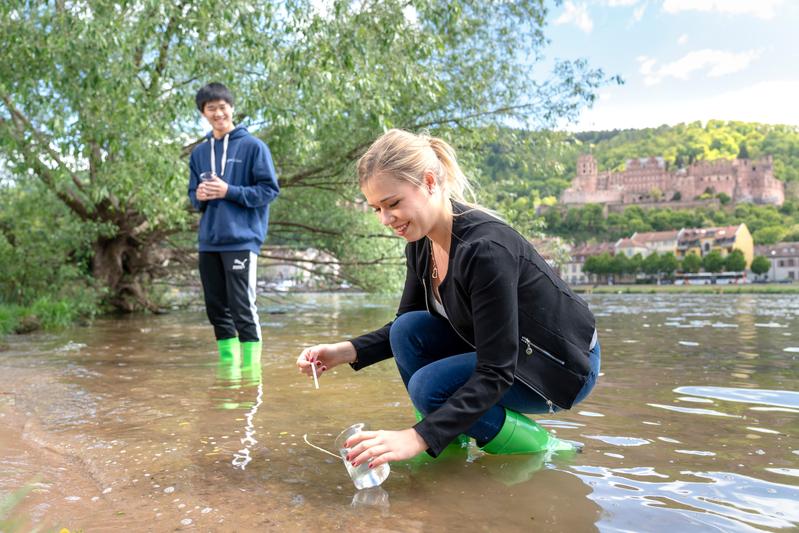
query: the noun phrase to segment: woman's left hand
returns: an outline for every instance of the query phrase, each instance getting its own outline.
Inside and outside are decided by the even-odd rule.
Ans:
[[[428,446],[415,429],[411,428],[400,431],[362,431],[352,436],[346,441],[345,446],[350,449],[347,458],[355,467],[367,461],[372,468],[390,461],[397,461],[411,458],[426,450]]]

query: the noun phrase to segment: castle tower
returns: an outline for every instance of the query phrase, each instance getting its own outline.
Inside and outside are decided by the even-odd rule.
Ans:
[[[575,182],[576,188],[582,191],[589,192],[595,192],[597,189],[597,163],[595,158],[590,154],[584,154],[578,156]]]

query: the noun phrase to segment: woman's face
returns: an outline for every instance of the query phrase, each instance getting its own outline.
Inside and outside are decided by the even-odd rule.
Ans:
[[[429,232],[438,218],[440,209],[440,193],[431,175],[426,177],[425,182],[420,186],[407,181],[378,175],[368,179],[362,189],[368,204],[373,209],[381,223],[389,227],[399,236],[410,242],[416,241],[426,236]]]

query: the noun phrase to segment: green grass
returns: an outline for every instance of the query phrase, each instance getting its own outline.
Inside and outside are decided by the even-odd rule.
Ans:
[[[48,330],[58,329],[67,327],[82,319],[93,317],[97,310],[94,300],[80,298],[67,298],[55,299],[45,296],[38,299],[28,306],[21,306],[13,304],[0,304],[0,335],[6,335],[12,333],[23,333],[41,329]]]
[[[573,291],[580,293],[619,294],[685,293],[708,294],[799,294],[799,284],[783,284],[773,283],[768,284],[720,285],[656,285],[652,284],[618,285],[599,285],[595,286],[585,285],[574,286]]]

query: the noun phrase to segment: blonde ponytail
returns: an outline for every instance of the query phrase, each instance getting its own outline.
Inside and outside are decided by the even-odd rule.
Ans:
[[[474,196],[474,191],[466,176],[462,171],[457,161],[455,151],[448,143],[441,139],[436,137],[429,137],[428,141],[432,149],[440,163],[443,170],[443,179],[445,182],[445,188],[450,198],[465,204],[471,205],[474,202],[467,201],[467,196],[473,200]]]
[[[454,149],[445,141],[440,138],[432,137],[425,133],[417,134],[398,129],[391,129],[376,140],[358,162],[357,167],[359,183],[362,187],[370,179],[379,175],[385,175],[413,183],[419,187],[423,186],[423,177],[426,171],[432,171],[438,184],[449,198],[473,207],[479,207],[466,197],[473,198],[473,190],[467,178],[458,165]]]

